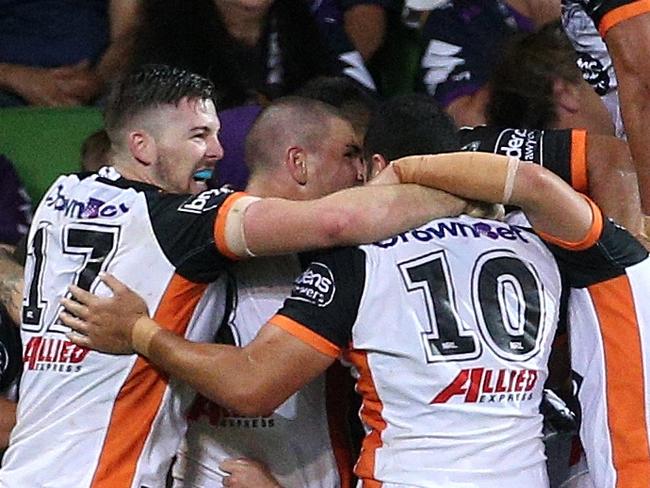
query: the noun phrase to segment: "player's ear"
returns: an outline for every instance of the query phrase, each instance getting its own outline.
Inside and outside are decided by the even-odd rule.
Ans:
[[[370,180],[376,176],[384,169],[387,167],[388,163],[382,154],[373,154],[370,161],[369,166],[369,178]]]
[[[127,133],[127,141],[129,150],[131,154],[136,160],[145,165],[148,166],[157,161],[158,157],[157,145],[154,137],[146,131],[142,130],[135,130]]]
[[[285,163],[290,174],[294,181],[295,181],[300,185],[305,185],[308,179],[307,160],[306,152],[300,147],[293,146],[288,149]]]

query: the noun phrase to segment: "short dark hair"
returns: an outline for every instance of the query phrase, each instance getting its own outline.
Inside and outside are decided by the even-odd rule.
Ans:
[[[449,116],[444,113],[433,98],[424,94],[409,94],[395,97],[380,105],[370,121],[364,143],[364,158],[369,161],[373,154],[380,154],[388,161],[406,156],[420,154],[433,154],[457,151],[460,147],[460,143],[455,126]]]
[[[547,128],[556,121],[557,117],[554,98],[554,81],[560,79],[577,84],[582,76],[576,63],[577,56],[570,42],[559,23],[553,23],[545,26],[537,32],[515,36],[506,46],[501,57],[494,70],[490,81],[491,95],[486,110],[488,124],[503,127],[511,127],[537,129]]]
[[[126,75],[114,84],[108,96],[104,114],[105,128],[109,135],[123,127],[126,122],[136,115],[146,110],[167,104],[177,104],[184,98],[203,100],[213,99],[214,93],[214,86],[209,80],[197,74],[178,68],[161,64],[151,64],[142,66]]]
[[[379,104],[377,97],[358,83],[349,78],[341,76],[321,76],[311,80],[295,93],[299,96],[318,100],[338,108],[346,119],[348,119],[355,129],[365,133],[369,119]]]

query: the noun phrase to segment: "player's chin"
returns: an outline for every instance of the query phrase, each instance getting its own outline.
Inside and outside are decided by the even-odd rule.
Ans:
[[[197,194],[207,190],[208,189],[206,180],[198,180],[192,179],[190,182],[189,189],[192,194]]]

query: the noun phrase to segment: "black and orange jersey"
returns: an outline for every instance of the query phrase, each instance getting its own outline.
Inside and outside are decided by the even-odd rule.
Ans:
[[[487,126],[480,126],[475,128],[464,128],[459,131],[462,146],[462,150],[485,152],[515,157],[523,161],[538,163],[560,177],[577,191],[586,193],[588,189],[587,168],[587,155],[586,148],[587,134],[585,130],[579,129],[545,130],[505,128],[498,128]]]
[[[594,205],[596,216],[592,230],[581,243],[567,243],[545,236],[572,288],[568,306],[571,361],[581,416],[580,435],[593,485],[602,488],[646,488],[650,479],[649,411],[650,399],[650,308],[646,302],[647,291],[650,287],[650,260],[644,247],[624,229],[610,220],[604,219]]]

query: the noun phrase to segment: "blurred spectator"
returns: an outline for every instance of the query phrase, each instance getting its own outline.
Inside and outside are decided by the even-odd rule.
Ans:
[[[119,72],[130,49],[130,40],[138,2],[131,0],[0,0],[0,107],[24,105],[65,106],[85,104],[97,98],[106,83]]]
[[[369,119],[377,107],[379,102],[374,94],[362,88],[347,78],[343,77],[319,77],[308,82],[296,95],[321,101],[337,107],[352,125],[359,141],[363,141]]]
[[[501,61],[495,66],[491,84],[491,94],[487,109],[487,116],[490,126],[540,129],[555,128],[584,128],[595,134],[614,135],[614,128],[608,112],[600,98],[583,79],[576,63],[577,56],[559,24],[554,23],[542,28],[539,32],[516,37],[505,47]]]
[[[396,9],[395,0],[338,0],[344,13],[344,24],[346,32],[356,49],[362,56],[365,61],[370,61],[374,55],[381,47],[385,39],[388,20],[388,10]]]
[[[435,97],[438,101],[454,119],[457,125],[474,126],[485,122],[485,107],[488,97],[486,84],[504,41],[517,32],[530,32],[537,25],[542,25],[555,15],[559,15],[559,0],[539,0],[533,4],[528,0],[511,0],[507,2],[499,0],[454,0],[436,8],[429,15],[423,29],[423,42],[425,47],[420,63],[419,87]]]
[[[620,137],[624,136],[625,132],[619,106],[618,91],[618,84],[613,64],[605,44],[592,20],[591,21],[579,0],[562,0],[562,22],[565,31],[577,53],[577,64],[582,72],[582,76],[602,99],[605,104],[616,127],[616,135]]]
[[[13,165],[9,159],[0,154],[0,243],[15,245],[21,238],[27,234],[28,228],[31,221],[32,211],[31,201],[20,180]]]
[[[137,38],[134,63],[138,64],[156,62],[178,65],[208,77],[217,85],[217,106],[222,109],[273,98],[293,92],[311,78],[321,75],[344,74],[370,87],[374,87],[371,77],[363,65],[361,56],[348,44],[339,42],[340,36],[331,35],[326,39],[319,34],[319,29],[305,1],[287,0],[189,0],[182,2],[170,0],[144,0],[141,26]],[[332,38],[332,47],[323,42]]]
[[[111,144],[108,135],[104,129],[100,129],[86,138],[82,144],[81,151],[81,163],[83,171],[92,172],[96,172],[101,167],[110,165],[110,148]]]

